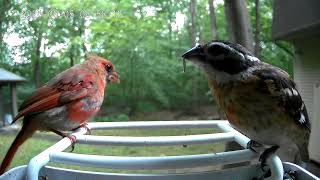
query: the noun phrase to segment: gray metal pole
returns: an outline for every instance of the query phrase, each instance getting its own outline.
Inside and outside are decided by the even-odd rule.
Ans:
[[[14,83],[10,85],[11,91],[11,101],[12,109],[13,117],[14,117],[16,116],[18,112],[17,103],[17,99],[16,84]]]
[[[3,103],[4,105],[4,100],[3,93],[2,88],[3,90],[2,85],[0,85],[0,120],[2,120],[3,124],[3,126],[5,126],[4,111],[4,110],[3,107],[4,109]]]

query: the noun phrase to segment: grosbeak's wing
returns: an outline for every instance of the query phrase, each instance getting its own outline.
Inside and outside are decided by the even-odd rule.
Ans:
[[[276,67],[266,66],[265,68],[254,71],[253,75],[257,76],[260,82],[261,82],[261,86],[266,93],[278,99],[279,106],[284,107],[285,110],[299,125],[307,127],[310,131],[311,126],[307,112],[306,107],[299,93],[293,80],[289,76],[286,72]]]
[[[81,99],[88,96],[90,90],[93,86],[94,77],[90,74],[80,69],[73,68],[61,73],[58,75],[46,85],[36,90],[30,97],[26,99],[20,107],[18,115],[14,119],[13,123],[19,118],[29,114],[33,114],[41,112],[57,107],[61,106],[76,100]]]

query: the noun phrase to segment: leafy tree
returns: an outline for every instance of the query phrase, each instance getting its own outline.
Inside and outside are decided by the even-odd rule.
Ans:
[[[60,72],[75,64],[82,62],[88,54],[95,53],[114,62],[117,70],[120,74],[121,84],[114,86],[108,86],[105,107],[101,115],[112,112],[117,112],[121,114],[133,114],[137,112],[152,111],[163,109],[175,109],[189,111],[208,103],[212,104],[207,94],[208,88],[205,77],[191,63],[187,63],[186,73],[182,72],[181,54],[190,48],[190,27],[192,20],[190,13],[190,2],[196,2],[193,29],[194,34],[193,41],[206,42],[212,39],[213,11],[215,16],[216,31],[220,39],[228,39],[227,24],[224,5],[211,0],[183,1],[166,0],[162,1],[150,0],[134,1],[130,0],[112,1],[88,1],[82,2],[74,0],[42,0],[34,2],[18,1],[4,1],[0,8],[0,37],[8,37],[8,35],[18,34],[22,45],[12,47],[5,43],[3,38],[0,45],[1,51],[0,66],[26,77],[29,81],[18,88],[19,102],[23,100],[25,96],[29,95],[35,87],[39,86]],[[292,46],[282,42],[271,42],[272,1],[260,0],[261,46],[261,58],[286,70],[291,71]],[[255,9],[255,0],[248,0],[247,7],[253,32],[256,32]],[[215,6],[213,10],[210,4]],[[180,18],[180,22],[175,21]]]

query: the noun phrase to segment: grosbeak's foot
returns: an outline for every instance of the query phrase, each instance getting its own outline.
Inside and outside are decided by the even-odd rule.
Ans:
[[[39,180],[48,180],[49,179],[48,176],[39,176]]]
[[[263,147],[261,146],[263,145],[253,140],[250,140],[247,144],[247,149],[249,149],[255,152],[257,152],[257,148]]]
[[[296,180],[297,179],[296,176],[296,171],[290,170],[289,171],[284,173],[283,179],[286,180]]]
[[[263,179],[267,178],[271,176],[271,172],[269,168],[266,172],[265,170],[264,172],[261,176],[252,178],[251,180],[265,180]]]
[[[264,172],[265,171],[264,168],[266,165],[266,161],[270,155],[276,152],[276,150],[280,147],[277,145],[273,145],[275,146],[270,146],[272,147],[268,148],[260,155],[259,160],[261,163],[261,168]]]
[[[71,140],[71,148],[70,152],[74,152],[73,151],[75,147],[76,140],[76,136],[72,135],[68,135],[70,136],[66,136]]]

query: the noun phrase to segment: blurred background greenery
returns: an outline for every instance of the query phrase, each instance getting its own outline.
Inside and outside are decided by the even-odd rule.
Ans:
[[[19,1],[1,0],[0,30],[1,42],[0,67],[25,77],[28,81],[18,86],[18,105],[37,87],[42,85],[57,74],[75,64],[83,62],[87,53],[95,53],[114,62],[116,68],[120,74],[121,84],[108,86],[104,104],[99,115],[107,118],[96,118],[97,121],[114,120],[130,120],[132,116],[162,111],[178,111],[184,114],[202,114],[201,107],[211,104],[213,113],[216,111],[203,74],[196,68],[188,63],[186,73],[182,72],[181,54],[189,48],[196,42],[203,43],[215,38],[228,40],[228,19],[225,12],[225,3],[220,0],[177,1],[173,0],[145,0],[95,1],[61,0]],[[260,0],[259,21],[256,21],[256,0],[248,0],[246,4],[253,36],[259,36],[260,54],[261,59],[282,68],[292,74],[292,47],[288,44],[281,42],[271,42],[272,1],[266,0]],[[10,90],[4,89],[5,97],[9,97]],[[7,98],[5,103],[9,108],[10,98]],[[256,31],[256,22],[259,22],[259,32]],[[212,26],[212,20],[215,20],[216,27]],[[170,119],[163,115],[162,119]],[[191,13],[193,7],[196,13]],[[209,119],[216,116],[209,115]]]
[[[75,64],[83,62],[87,54],[95,53],[112,61],[120,75],[121,84],[107,86],[104,104],[95,121],[163,120],[214,119],[220,118],[216,107],[209,90],[206,79],[202,73],[189,62],[187,68],[183,74],[181,56],[184,52],[197,43],[204,43],[214,39],[230,40],[234,42],[239,42],[236,38],[232,38],[233,34],[247,35],[251,37],[249,49],[264,61],[278,66],[292,74],[292,59],[293,49],[291,45],[283,42],[275,42],[271,41],[272,9],[273,1],[265,0],[224,0],[160,0],[121,0],[115,1],[105,0],[91,1],[69,0],[41,0],[33,1],[11,0],[0,0],[0,67],[26,78],[26,82],[18,85],[18,105],[38,87],[42,85],[57,74]],[[184,154],[211,153],[224,150],[224,144],[219,143],[214,146],[210,144],[184,147],[113,147],[77,145],[75,151],[79,153],[113,155],[146,156],[158,156]],[[56,142],[60,138],[49,133],[37,133],[35,137],[26,142],[20,149],[10,167],[25,164],[34,156]],[[107,130],[96,133],[100,135],[151,136],[158,135],[184,135],[216,132],[216,129],[182,129],[176,130],[162,129],[157,131],[139,130],[125,130],[120,132],[116,130]],[[2,133],[0,137],[0,157],[4,155],[17,132],[13,131],[8,133]],[[9,86],[3,86],[5,112],[10,114],[10,91]],[[237,22],[232,15],[233,11],[224,11],[236,7],[239,1],[238,7],[243,16],[247,16],[245,22]],[[237,23],[245,26],[246,32],[236,25]]]

